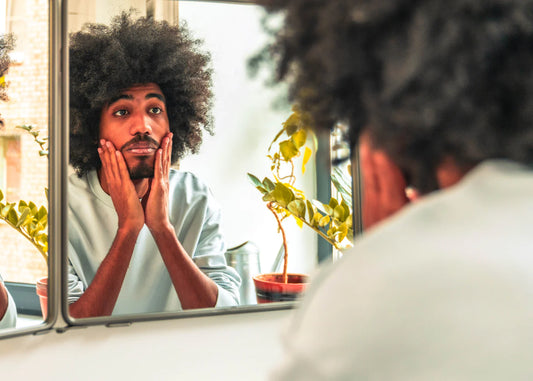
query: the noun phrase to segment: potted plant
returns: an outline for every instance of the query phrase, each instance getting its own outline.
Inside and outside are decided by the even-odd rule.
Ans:
[[[351,239],[353,235],[351,202],[346,196],[332,197],[327,205],[316,200],[308,199],[303,191],[295,187],[296,178],[295,169],[295,160],[299,158],[302,162],[302,173],[306,172],[305,167],[315,151],[310,146],[316,147],[316,139],[310,127],[312,123],[310,117],[295,105],[290,115],[274,138],[268,149],[268,157],[271,162],[271,170],[272,178],[266,177],[262,180],[252,174],[248,173],[249,178],[253,184],[263,195],[262,199],[275,218],[282,237],[284,250],[283,273],[260,274],[253,278],[259,303],[275,301],[286,301],[295,300],[305,289],[308,276],[303,274],[287,274],[288,254],[287,238],[282,222],[289,217],[293,217],[300,227],[307,226],[332,245],[336,250],[343,250],[351,245]],[[271,153],[274,147],[278,148],[275,152]],[[314,144],[308,144],[309,140]]]
[[[48,265],[48,236],[47,232],[48,218],[47,208],[44,206],[38,206],[32,201],[19,200],[18,202],[10,202],[4,199],[4,194],[0,188],[0,219],[2,220],[17,231],[30,242],[31,242],[47,263]],[[39,297],[43,318],[46,318],[47,310],[47,277],[37,280],[36,285],[36,290]],[[48,150],[45,146],[47,139],[39,137],[39,131],[30,125],[25,125],[15,127],[30,133],[40,148],[39,152],[40,156],[48,156]],[[47,188],[44,189],[46,196],[47,194]]]

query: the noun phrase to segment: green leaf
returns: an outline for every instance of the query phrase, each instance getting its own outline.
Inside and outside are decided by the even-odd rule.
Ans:
[[[43,206],[41,206],[36,215],[36,217],[39,221],[40,220],[47,217],[47,209]]]
[[[263,180],[262,184],[265,189],[269,192],[273,191],[275,188],[275,184],[269,178],[265,177]]]
[[[293,142],[296,148],[298,149],[305,145],[307,138],[307,132],[305,129],[301,129],[297,131],[290,137]]]
[[[293,112],[287,119],[287,120],[283,123],[284,129],[288,136],[292,136],[298,129],[300,125],[300,117],[299,113],[295,112]]]
[[[329,206],[334,209],[339,204],[337,200],[335,198],[331,197],[330,199]]]
[[[316,209],[308,199],[306,202],[307,207],[307,211],[310,221],[314,215],[316,211]]]
[[[287,187],[282,183],[278,182],[277,184],[276,182],[275,189],[270,193],[274,196],[277,203],[286,208],[288,204],[295,199],[295,196],[293,192]]]
[[[297,216],[301,218],[305,218],[306,205],[304,201],[300,199],[297,199],[292,201],[287,205],[287,209],[292,213]]]
[[[250,179],[254,186],[258,187],[262,187],[262,182],[255,176],[253,174],[247,173],[248,178]]]
[[[18,205],[18,209],[20,213],[21,212],[26,208],[28,208],[28,206],[26,202],[22,200],[20,200]]]
[[[325,210],[326,214],[331,215],[333,214],[333,208],[332,208],[328,205],[327,204],[323,204],[324,212]]]
[[[323,227],[327,225],[330,221],[330,216],[328,215],[324,215],[319,221],[318,225],[321,227]]]
[[[344,221],[345,219],[345,209],[340,205],[338,205],[334,208],[333,213],[333,217],[341,221]]]
[[[9,203],[5,205],[0,212],[0,214],[3,218],[7,218],[9,211],[13,208],[14,204],[10,203]]]
[[[285,161],[289,161],[300,153],[298,149],[295,145],[293,141],[289,140],[285,140],[279,144],[280,148],[280,151]]]
[[[26,217],[30,214],[30,208],[26,207],[25,208],[21,213],[21,214],[18,218],[18,220],[15,226],[18,228],[19,227],[26,221]]]
[[[10,208],[7,215],[6,220],[8,221],[12,224],[16,226],[18,221],[18,216],[16,212],[13,208]]]
[[[2,191],[0,189],[0,201],[4,199],[4,195]]]
[[[351,209],[348,205],[344,200],[342,200],[341,205],[344,209],[345,215],[344,221],[345,220],[351,215]]]

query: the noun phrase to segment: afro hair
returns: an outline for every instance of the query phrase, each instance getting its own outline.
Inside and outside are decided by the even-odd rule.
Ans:
[[[173,134],[172,162],[174,163],[188,153],[196,153],[201,143],[204,130],[213,134],[211,110],[212,103],[210,55],[201,51],[201,41],[191,37],[186,25],[174,26],[164,21],[156,21],[151,17],[134,19],[130,10],[115,17],[110,25],[88,24],[80,31],[72,34],[70,40],[70,163],[80,176],[91,170],[100,168],[101,164],[97,152],[101,109],[122,91],[138,84],[153,83],[159,85],[165,97],[170,130]]]
[[[533,165],[533,0],[419,0],[260,0],[270,14],[284,17],[283,27],[271,31],[274,39],[251,61],[256,64],[275,61],[275,81],[287,80],[290,85],[290,98],[312,114],[317,128],[330,129],[337,121],[349,124],[352,144],[356,144],[362,129],[369,131],[375,145],[385,150],[421,192],[435,189],[434,170],[446,158],[451,156],[460,167],[468,168],[488,158],[503,158]]]

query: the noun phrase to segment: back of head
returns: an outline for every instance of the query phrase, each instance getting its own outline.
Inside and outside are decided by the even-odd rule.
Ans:
[[[467,168],[489,158],[504,158],[527,164],[533,163],[533,0],[420,0],[263,0],[271,13],[281,12],[286,16],[284,25],[267,51],[277,61],[277,79],[290,81],[291,97],[312,113],[319,128],[331,128],[335,122],[342,121],[349,124],[352,142],[356,142],[363,128],[369,131],[375,144],[385,150],[422,192],[436,187],[433,177],[436,166],[449,156],[460,166]]]
[[[165,97],[170,130],[173,134],[173,146],[172,161],[174,162],[188,152],[196,152],[202,140],[203,129],[211,133],[211,105],[212,101],[210,56],[200,51],[201,41],[193,38],[185,25],[173,26],[164,21],[157,21],[152,18],[143,17],[135,19],[132,14],[125,12],[114,18],[110,26],[99,24],[87,24],[82,31],[70,35],[70,79],[70,162],[79,175],[100,167],[100,162],[97,152],[100,116],[102,108],[112,99],[116,97],[123,91],[135,85],[150,83],[155,83],[160,87]]]

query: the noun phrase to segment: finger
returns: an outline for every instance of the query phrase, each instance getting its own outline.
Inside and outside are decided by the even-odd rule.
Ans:
[[[166,141],[165,153],[163,156],[164,159],[163,164],[163,174],[168,175],[170,169],[172,152],[172,138],[173,134],[169,133],[167,136]]]
[[[115,156],[117,167],[119,174],[121,180],[126,181],[131,178],[130,177],[128,168],[122,153],[118,150],[115,151]]]
[[[102,139],[100,142],[100,146],[98,149],[102,165],[102,169],[105,177],[108,182],[112,180],[113,175],[112,173],[109,155],[109,151],[107,146],[105,140]]]
[[[118,166],[117,157],[116,153],[117,151],[112,143],[106,140],[105,145],[108,155],[109,165],[111,173],[114,179],[119,180],[121,179],[120,172]]]

